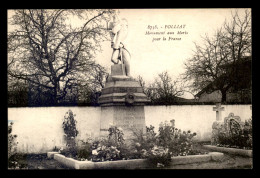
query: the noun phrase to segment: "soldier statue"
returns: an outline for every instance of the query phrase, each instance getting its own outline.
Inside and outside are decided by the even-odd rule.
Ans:
[[[111,60],[114,64],[118,64],[120,60],[121,61],[123,69],[123,73],[124,72],[126,76],[130,76],[130,66],[129,61],[131,57],[129,51],[126,49],[125,42],[124,42],[127,36],[128,30],[128,23],[126,19],[125,18],[121,19],[118,18],[117,14],[113,16],[113,22],[110,22],[108,29],[110,30],[111,40],[111,46],[113,49]]]

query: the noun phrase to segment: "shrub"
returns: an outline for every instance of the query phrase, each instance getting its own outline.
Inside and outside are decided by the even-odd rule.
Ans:
[[[249,147],[248,148],[252,149],[252,145],[253,147],[252,142],[252,118],[251,118],[247,120],[246,119],[244,126],[243,124],[242,134],[244,135],[242,141],[243,139],[244,144],[245,142],[245,147]]]
[[[108,140],[107,139],[108,143],[108,146],[114,146],[119,148],[124,145],[125,140],[124,139],[124,134],[122,128],[119,127],[119,128],[115,126],[111,126],[108,130],[109,131]]]
[[[62,126],[64,130],[64,134],[66,142],[66,144],[67,148],[61,151],[66,155],[64,156],[75,157],[77,153],[76,147],[76,143],[75,139],[78,134],[78,130],[76,129],[76,125],[77,121],[74,119],[74,115],[75,116],[71,110],[69,110],[64,117],[63,125]]]
[[[171,124],[167,123],[169,122],[165,122],[160,124],[158,138],[158,145],[163,147],[169,149],[170,154],[173,156],[184,156],[189,155],[192,151],[192,147],[193,145],[192,140],[196,133],[192,133],[189,131],[183,131],[183,132],[179,129],[175,128],[174,123],[175,122],[171,122]]]
[[[12,121],[8,127],[8,159],[17,152],[17,146],[18,142],[16,141],[17,135],[13,135],[12,133],[12,129],[13,123]]]
[[[90,160],[92,155],[92,147],[91,143],[87,142],[81,141],[82,142],[80,146],[77,146],[77,158],[80,160],[86,160],[84,159]]]
[[[111,146],[102,145],[97,148],[98,149],[92,150],[92,161],[96,162],[97,161],[104,161],[111,160],[109,161],[116,160],[120,159],[120,153],[119,155],[120,151],[116,148],[117,147]]]
[[[217,146],[232,147],[237,148],[241,148],[252,149],[252,119],[250,118],[243,123],[239,123],[235,124],[229,123],[231,126],[228,128],[223,125],[219,130],[219,134],[218,132],[217,137],[218,143],[217,141]]]
[[[60,150],[58,147],[54,146],[54,149],[53,147],[52,151],[57,152]]]
[[[173,141],[175,136],[175,130],[174,126],[169,125],[168,122],[162,123],[162,121],[159,127],[158,144],[161,146],[165,147],[169,147],[169,142]]]
[[[9,159],[8,160],[8,168],[11,169],[28,169],[28,162],[26,161],[27,159],[27,155],[25,154],[16,153],[12,155],[11,155]]]
[[[142,150],[143,149],[148,150],[153,148],[157,143],[157,139],[156,134],[154,130],[154,126],[150,125],[148,128],[146,125],[146,131],[145,133],[141,132],[143,131],[135,132],[134,133],[135,138],[133,138],[134,147],[138,152]]]
[[[17,153],[17,148],[18,142],[16,141],[17,135],[13,135],[12,133],[12,129],[13,123],[12,121],[8,127],[8,168],[11,169],[26,169],[28,165],[27,164],[27,163],[21,162],[22,159],[23,161],[25,156],[26,155]]]
[[[142,130],[138,131],[133,131],[134,138],[132,138],[131,144],[127,147],[129,147],[129,149],[127,157],[131,159],[147,158],[147,151],[152,149],[156,144],[156,134],[152,125],[151,124],[148,128],[146,125],[146,130],[145,134]]]
[[[140,132],[134,132],[135,137],[133,140],[133,145],[135,157],[148,159],[151,164],[154,165],[166,166],[169,165],[172,156],[185,156],[190,154],[194,154],[192,139],[197,133],[191,133],[190,131],[186,132],[185,131],[181,132],[181,130],[176,128],[175,129],[174,120],[171,120],[171,123],[165,122],[160,124],[159,128],[159,132],[157,135],[154,131],[154,126],[146,127],[146,133]]]
[[[122,129],[115,126],[110,126],[108,130],[109,132],[108,137],[103,139],[98,140],[93,142],[92,147],[92,160],[95,161],[99,161],[116,160],[123,159],[127,154],[127,148],[126,148],[124,136],[123,131]]]
[[[147,157],[147,158],[149,162],[152,166],[158,166],[156,167],[162,166],[160,167],[168,166],[170,164],[171,160],[171,155],[168,149],[164,147],[160,147],[154,146],[153,148],[146,153]]]

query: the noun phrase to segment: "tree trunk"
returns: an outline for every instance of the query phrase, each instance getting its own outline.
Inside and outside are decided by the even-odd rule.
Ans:
[[[57,103],[57,85],[55,85],[53,99],[53,104],[56,105],[57,105],[58,101]]]
[[[226,94],[227,90],[220,90],[222,95],[221,102],[222,103],[226,103]]]

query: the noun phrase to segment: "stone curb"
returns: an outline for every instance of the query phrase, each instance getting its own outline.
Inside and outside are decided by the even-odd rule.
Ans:
[[[182,156],[172,157],[171,164],[170,162],[171,167],[173,165],[185,164],[189,164],[197,162],[206,162],[211,160],[211,156],[209,155],[191,155],[187,156]]]
[[[145,168],[149,165],[145,162],[148,160],[142,159],[125,160],[111,161],[100,162],[84,161],[80,161],[70,158],[68,158],[63,155],[59,154],[55,154],[54,157],[54,159],[61,163],[70,168],[79,169],[130,169]]]
[[[230,154],[234,154],[243,156],[252,157],[253,157],[253,153],[252,150],[246,150],[242,149],[232,148],[219,147],[211,145],[203,145],[203,147],[209,150],[215,151],[222,152]]]
[[[54,158],[54,155],[60,153],[58,152],[47,152],[47,158]]]
[[[224,154],[223,153],[215,152],[210,152],[210,153],[203,155],[196,155],[182,156],[172,157],[172,160],[170,165],[188,164],[199,162],[207,162],[213,160],[215,161],[220,160],[224,157]]]
[[[220,161],[224,158],[224,154],[219,152],[209,152],[211,153],[207,153],[211,156],[211,160],[216,161]]]
[[[149,164],[147,160],[145,159],[122,160],[114,161],[97,162],[87,161],[80,161],[70,158],[65,157],[65,156],[58,153],[57,152],[48,152],[47,154],[49,153],[49,155],[53,155],[53,158],[62,164],[70,168],[79,169],[136,169],[149,168]],[[222,159],[224,155],[223,153],[215,152],[210,152],[209,154],[203,155],[196,155],[182,156],[172,157],[172,162],[171,160],[170,166],[182,164],[189,164],[199,162],[207,162],[213,160],[220,160]]]

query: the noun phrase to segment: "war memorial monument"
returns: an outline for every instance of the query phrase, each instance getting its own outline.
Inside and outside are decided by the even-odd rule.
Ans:
[[[142,88],[139,82],[134,79],[130,76],[130,64],[129,64],[131,56],[130,53],[125,46],[124,41],[127,36],[128,25],[126,19],[119,19],[118,16],[114,16],[113,22],[110,22],[109,27],[112,39],[111,46],[113,49],[111,60],[113,63],[111,66],[111,72],[106,80],[105,86],[102,90],[102,93],[99,99],[99,103],[101,107],[100,134],[101,137],[107,135],[108,129],[111,124],[119,128],[122,128],[126,139],[132,136],[131,135],[132,131],[146,131],[144,105],[149,101]]]

